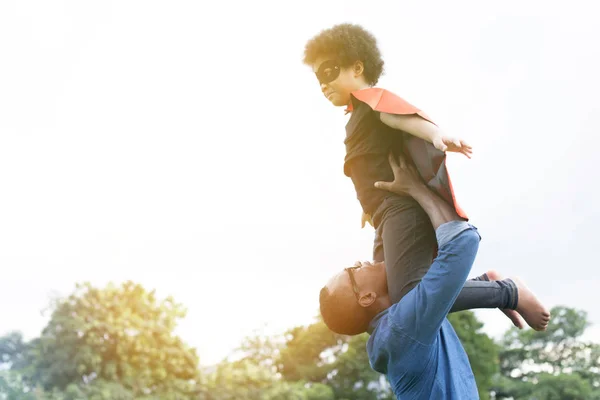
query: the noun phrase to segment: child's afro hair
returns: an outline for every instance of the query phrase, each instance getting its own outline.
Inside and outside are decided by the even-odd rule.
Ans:
[[[359,25],[346,23],[333,26],[332,28],[324,30],[307,42],[305,49],[303,62],[308,65],[312,65],[320,56],[331,57],[339,61],[342,67],[348,67],[353,65],[357,61],[361,61],[364,65],[364,75],[368,84],[372,86],[376,85],[384,70],[384,63],[380,51],[377,46],[377,41],[373,35]]]

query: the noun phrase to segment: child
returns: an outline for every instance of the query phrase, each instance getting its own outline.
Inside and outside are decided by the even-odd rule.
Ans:
[[[445,136],[426,114],[387,90],[374,87],[382,73],[384,63],[374,37],[360,26],[351,24],[342,24],[323,31],[308,42],[305,49],[304,63],[312,67],[325,97],[335,106],[346,106],[346,111],[352,113],[346,127],[344,173],[352,179],[358,198],[363,210],[363,222],[369,219],[376,230],[374,249],[374,261],[385,261],[391,302],[396,303],[418,283],[428,270],[436,251],[436,237],[430,221],[423,209],[413,198],[378,189],[376,182],[393,180],[393,174],[388,161],[388,154],[403,155],[414,164],[420,176],[429,187],[456,209],[457,214],[465,220],[468,218],[456,202],[445,164],[445,151],[459,152],[470,158],[472,148],[464,142]]]

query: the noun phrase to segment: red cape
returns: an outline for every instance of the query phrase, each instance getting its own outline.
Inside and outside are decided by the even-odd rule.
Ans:
[[[454,207],[458,215],[464,219],[468,219],[467,215],[457,203],[446,165],[446,154],[434,147],[431,143],[411,135],[406,135],[404,142],[406,155],[412,160],[421,176],[428,186]],[[404,115],[416,114],[428,121],[435,124],[429,117],[420,110],[394,94],[384,89],[378,88],[369,88],[353,92],[352,95],[358,100],[368,105],[375,111],[391,114]],[[352,102],[346,110],[352,112]]]

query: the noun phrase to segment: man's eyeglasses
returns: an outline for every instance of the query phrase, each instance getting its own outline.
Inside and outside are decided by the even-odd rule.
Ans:
[[[345,270],[348,274],[351,282],[356,299],[359,300],[360,296],[360,291],[356,283],[356,281],[354,277],[354,270],[356,270],[362,267],[362,265],[358,265],[360,266],[348,267],[350,268],[345,268]]]

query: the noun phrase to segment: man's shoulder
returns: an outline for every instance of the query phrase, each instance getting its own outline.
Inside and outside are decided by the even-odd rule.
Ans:
[[[409,320],[403,312],[402,304],[402,300],[398,303],[394,304],[374,318],[371,322],[369,330],[372,339],[382,343],[389,342],[393,343],[397,346],[401,344],[406,344],[411,342],[420,343],[416,339],[411,336],[406,328],[410,323],[415,322]],[[403,339],[400,341],[397,339]]]
[[[380,319],[367,344],[367,350],[371,366],[375,371],[385,374],[392,385],[401,392],[408,389],[407,384],[417,391],[424,386],[428,385],[427,379],[423,379],[425,372],[431,367],[436,355],[434,346],[421,343],[410,336],[399,326],[393,322],[389,313],[385,317]]]

